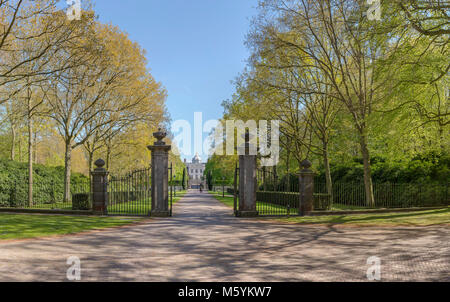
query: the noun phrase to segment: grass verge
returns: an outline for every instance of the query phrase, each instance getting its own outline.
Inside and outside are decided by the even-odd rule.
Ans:
[[[316,224],[323,225],[343,225],[366,226],[422,226],[445,225],[450,226],[450,206],[449,208],[422,211],[408,212],[377,213],[367,214],[320,216],[298,217],[285,217],[265,218],[263,219],[296,224],[307,224],[312,225]],[[233,207],[233,196],[225,194],[225,197],[216,192],[210,192],[217,200],[230,207]]]
[[[177,191],[176,193],[176,197],[174,194],[173,199],[173,204],[174,204],[181,200],[182,198],[187,192],[188,191],[185,190],[181,191]]]
[[[107,217],[65,216],[60,215],[14,214],[0,214],[0,240],[15,239],[21,239],[41,237],[56,235],[61,235],[77,233],[85,231],[102,229],[126,225],[140,221],[140,218]]]
[[[223,193],[221,192],[219,192],[209,191],[209,194],[213,195],[217,200],[230,207],[233,208],[234,204],[234,196],[227,193],[224,194],[225,197],[222,197]]]
[[[445,225],[450,226],[450,208],[446,208],[444,209],[428,210],[424,211],[406,212],[381,213],[365,214],[323,216],[301,217],[295,217],[275,218],[279,221],[298,224],[315,224],[338,225],[371,226],[422,226]]]

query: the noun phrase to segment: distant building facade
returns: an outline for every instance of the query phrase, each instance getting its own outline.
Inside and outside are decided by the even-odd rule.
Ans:
[[[201,162],[201,159],[197,153],[193,158],[191,163],[187,163],[186,159],[185,158],[185,163],[187,170],[187,171],[189,178],[189,187],[193,189],[199,189],[201,184],[203,183],[203,188],[206,188],[206,183],[204,175],[206,164]]]

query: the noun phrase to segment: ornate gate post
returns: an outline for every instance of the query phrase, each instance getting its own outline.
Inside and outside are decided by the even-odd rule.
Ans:
[[[168,165],[169,151],[171,150],[171,146],[166,144],[163,140],[166,136],[166,133],[160,130],[152,135],[158,140],[153,146],[148,146],[148,148],[151,152],[151,162],[152,166],[151,175],[151,195],[152,199],[151,201],[152,205],[151,216],[158,217],[170,217],[169,202],[168,179]]]
[[[250,134],[247,132],[245,135],[245,155],[239,155],[239,207],[237,213],[236,213],[238,217],[254,217],[260,215],[256,209],[257,174],[256,176],[257,166],[257,155],[249,155],[250,145]]]
[[[310,169],[312,165],[310,161],[306,159],[301,163],[301,167],[304,168],[300,171],[299,178],[299,215],[303,216],[308,215],[314,210],[314,179],[315,173]]]
[[[91,173],[92,177],[92,191],[93,213],[96,215],[106,215],[107,213],[108,196],[107,183],[108,171],[103,167],[105,164],[105,160],[99,159],[94,163],[96,167]]]

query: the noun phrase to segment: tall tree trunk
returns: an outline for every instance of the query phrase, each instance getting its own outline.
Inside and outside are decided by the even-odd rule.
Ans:
[[[10,152],[11,160],[14,161],[15,159],[15,154],[16,136],[16,131],[15,126],[11,125],[11,148]]]
[[[440,146],[441,152],[445,152],[445,148],[446,150],[444,143],[444,131],[443,127],[441,123],[439,123],[439,130]]]
[[[28,201],[29,207],[33,207],[33,124],[31,108],[31,101],[29,97],[28,100],[28,152]]]
[[[364,134],[360,133],[360,139],[361,153],[363,158],[364,176],[364,182],[366,197],[366,205],[370,207],[371,207],[375,206],[373,189],[373,185],[371,175],[370,156],[368,148],[367,136]]]
[[[18,161],[21,162],[22,162],[22,140],[19,136],[18,145],[19,152],[18,157]]]
[[[33,146],[34,144],[33,151],[33,161],[36,165],[38,161],[37,160],[37,133],[35,130],[33,138]]]
[[[93,170],[94,153],[93,151],[88,151],[88,157],[89,173],[90,183],[92,183],[92,177],[91,173]]]
[[[66,140],[65,149],[65,159],[64,180],[64,202],[70,202],[71,200],[71,190],[70,192],[71,184],[71,150],[72,152],[71,140],[67,141]]]
[[[290,177],[290,152],[289,147],[287,151],[286,161],[286,165],[287,183],[287,191],[291,192]],[[288,142],[288,146],[290,146],[289,140]]]
[[[107,144],[106,157],[106,170],[109,171],[110,169],[111,153],[111,148],[109,144]]]
[[[323,156],[325,171],[326,182],[327,192],[331,199],[331,205],[333,202],[333,197],[332,182],[330,166],[329,154],[328,147],[328,143],[327,141],[323,141]]]

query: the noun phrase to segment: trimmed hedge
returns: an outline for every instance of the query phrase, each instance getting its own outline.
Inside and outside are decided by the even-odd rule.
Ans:
[[[373,187],[375,203],[375,208],[397,208],[420,207],[426,207],[448,205],[450,204],[449,184],[439,184],[389,183],[374,183]],[[350,206],[366,206],[364,183],[335,183],[333,186],[333,203]]]
[[[20,163],[8,160],[0,160],[0,207],[28,207],[28,167],[27,163]],[[36,164],[34,165],[33,198],[34,204],[50,204],[62,202],[64,189],[64,167],[52,167]],[[71,188],[72,194],[89,192],[90,188],[89,178],[81,174],[73,173],[71,180]]]
[[[90,198],[89,199],[90,194],[88,193],[81,193],[77,194],[73,194],[72,199],[72,210],[89,210],[91,209]]]
[[[409,161],[397,162],[390,161],[386,158],[378,157],[373,157],[371,161],[372,179],[374,183],[446,183],[450,178],[450,153],[444,153],[440,154],[433,152],[418,155]],[[356,157],[353,162],[337,164],[331,161],[331,175],[334,182],[362,182],[364,178],[362,159]],[[325,174],[323,166],[318,166],[319,172],[316,182],[325,182]]]

